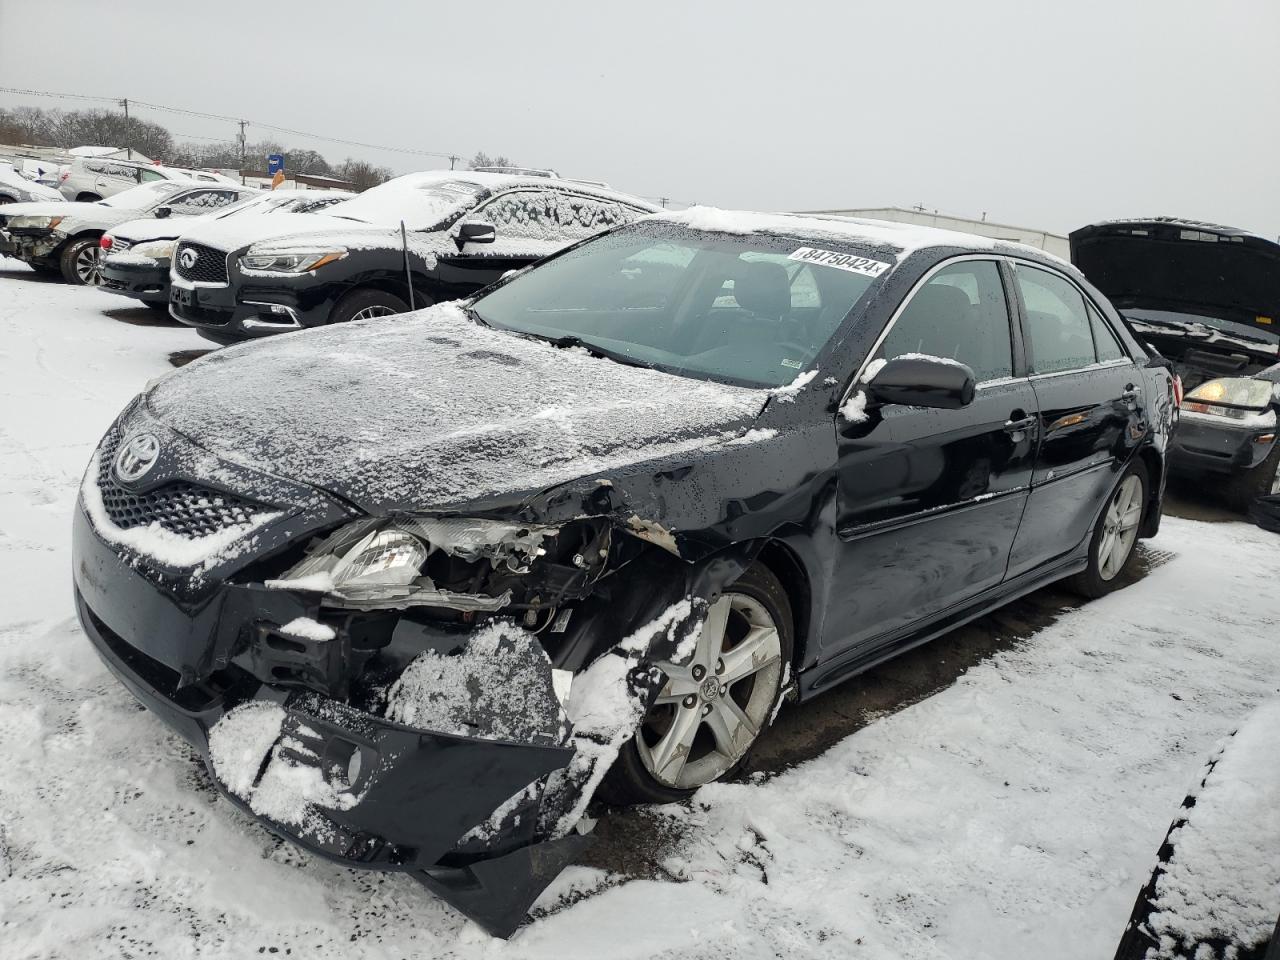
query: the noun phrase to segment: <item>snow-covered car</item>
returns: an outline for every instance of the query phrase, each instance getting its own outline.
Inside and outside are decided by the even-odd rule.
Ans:
[[[1155,867],[1139,895],[1114,960],[1280,960],[1280,701],[1270,701],[1256,708],[1216,750],[1195,789],[1188,794],[1159,851]]]
[[[0,252],[22,260],[39,272],[58,273],[69,283],[101,285],[100,237],[115,225],[139,218],[190,217],[219,209],[257,193],[254,188],[220,184],[195,184],[188,180],[174,181],[163,180],[142,185],[97,202],[42,202],[9,204],[0,208]]]
[[[1067,264],[1030,247],[909,225],[697,209],[640,220],[580,243],[467,300],[305,332],[208,354],[150,387],[122,412],[91,457],[75,512],[72,563],[78,617],[94,648],[125,685],[201,751],[221,792],[279,834],[339,863],[409,874],[498,934],[510,933],[542,888],[586,843],[588,803],[672,802],[736,771],[788,695],[804,699],[1031,590],[1064,577],[1088,597],[1115,590],[1139,540],[1160,526],[1165,450],[1174,415],[1172,375],[1127,332],[1106,300]],[[1030,325],[1021,305],[1035,298],[1060,319],[1056,329]]]
[[[315,216],[276,215],[203,224],[184,235],[171,267],[171,315],[217,343],[225,343],[351,320],[390,314],[464,296],[563,247],[659,209],[639,198],[557,178],[454,171],[435,171],[398,177]]]
[[[1117,307],[1138,337],[1171,360],[1185,390],[1179,425],[1170,450],[1170,469],[1218,492],[1265,529],[1280,530],[1280,244],[1236,228],[1169,218],[1111,221],[1082,228],[1070,234],[1072,260]]]
[[[187,218],[147,218],[128,221],[104,233],[99,244],[102,251],[102,289],[140,300],[148,306],[159,311],[168,311],[171,257],[179,237],[203,221],[227,217],[282,212],[301,214],[317,212],[353,196],[345,191],[280,190],[256,193],[216,212]]]
[[[52,188],[45,186],[26,176],[16,168],[13,163],[0,158],[0,205],[24,202],[63,202],[62,195]]]
[[[178,182],[191,181],[230,186],[240,186],[237,182],[217,173],[165,166],[151,162],[88,156],[75,157],[59,177],[58,189],[67,201],[92,202],[105,199],[142,184],[164,181]]]

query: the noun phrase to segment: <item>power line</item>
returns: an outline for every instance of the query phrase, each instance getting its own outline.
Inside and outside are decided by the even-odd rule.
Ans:
[[[242,143],[244,125],[254,126],[279,133],[331,143],[402,154],[424,156],[456,162],[462,157],[455,152],[434,151],[384,145],[332,137],[326,135],[307,132],[259,121],[180,108],[129,98],[128,103],[132,106],[180,115],[216,120],[240,125]],[[119,98],[61,93],[20,88],[0,87],[0,92],[21,95],[111,103],[119,105],[123,101]]]

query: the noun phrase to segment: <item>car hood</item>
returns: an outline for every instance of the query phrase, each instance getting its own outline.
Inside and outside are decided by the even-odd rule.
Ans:
[[[1250,325],[1269,332],[1280,332],[1280,245],[1242,230],[1191,221],[1156,218],[1146,220],[1114,221],[1086,226],[1070,234],[1071,260],[1119,310],[1142,309],[1203,316]]]
[[[57,228],[61,233],[72,233],[81,229],[103,229],[138,216],[138,211],[113,208],[99,203],[36,201],[4,205],[0,210],[0,216],[8,218],[21,215],[52,216],[61,217],[62,221]]]
[[[475,324],[457,304],[442,304],[420,312],[281,336],[209,354],[156,386],[146,398],[150,415],[225,461],[329,491],[375,515],[408,510],[447,511],[499,501],[510,503],[570,481],[596,477],[607,484],[611,474],[647,461],[684,455],[734,441],[756,420],[770,396],[768,391],[721,385],[620,364]]]
[[[385,233],[360,222],[319,213],[297,213],[280,212],[255,215],[218,218],[192,225],[191,229],[180,232],[182,239],[230,252],[264,241],[286,240],[296,236],[329,232],[371,231]]]

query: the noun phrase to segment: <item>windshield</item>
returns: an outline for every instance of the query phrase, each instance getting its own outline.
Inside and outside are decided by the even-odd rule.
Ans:
[[[389,181],[333,206],[328,211],[332,215],[374,224],[398,226],[403,219],[408,228],[421,230],[433,227],[461,210],[474,206],[486,188],[481,184],[460,180],[418,180],[404,178]]]
[[[731,236],[697,232],[658,222],[595,239],[543,264],[475,301],[472,310],[482,321],[499,328],[597,350],[616,359],[685,376],[757,387],[778,387],[789,383],[809,367],[846,317],[878,280],[855,269],[880,273],[886,266],[850,250],[816,250],[804,241],[765,235]]]
[[[117,208],[140,210],[145,209],[163,200],[180,190],[192,187],[192,183],[180,183],[172,181],[157,181],[125,190],[100,202],[104,205]]]
[[[1270,345],[1280,344],[1280,331],[1269,331],[1253,325],[1205,316],[1165,311],[1141,309],[1131,309],[1123,311],[1126,317],[1133,320],[1160,325],[1173,324],[1184,326],[1198,324],[1237,338]]]

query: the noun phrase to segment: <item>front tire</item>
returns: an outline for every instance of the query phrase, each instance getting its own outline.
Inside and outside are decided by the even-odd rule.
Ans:
[[[377,289],[368,288],[354,290],[342,297],[335,306],[329,318],[329,323],[341,323],[392,315],[405,312],[409,309],[406,302],[393,294]]]
[[[102,285],[101,251],[98,237],[76,239],[68,244],[61,254],[59,263],[61,274],[66,282],[77,285],[98,286]]]
[[[731,776],[745,763],[751,749],[771,723],[784,690],[783,683],[794,646],[792,610],[784,588],[768,568],[756,562],[712,604],[691,661],[683,664],[657,663],[668,679],[634,737],[624,746],[598,792],[601,799],[617,805],[676,802],[690,796],[703,785]]]
[[[1133,560],[1135,547],[1148,501],[1149,480],[1146,468],[1141,460],[1134,460],[1122,474],[1097,521],[1090,541],[1088,566],[1084,571],[1072,577],[1069,583],[1073,590],[1089,598],[1097,598],[1112,592],[1121,585],[1121,575]]]

